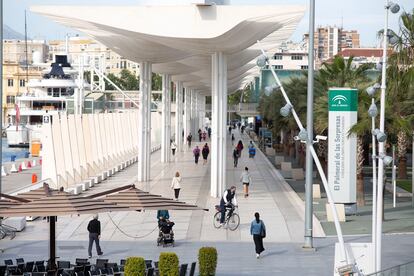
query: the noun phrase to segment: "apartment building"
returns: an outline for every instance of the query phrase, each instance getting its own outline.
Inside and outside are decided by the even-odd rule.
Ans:
[[[99,60],[104,63],[103,66],[105,69],[106,73],[111,73],[118,76],[123,69],[127,69],[135,74],[138,74],[138,66],[137,64],[126,59],[93,39],[74,36],[76,37],[70,37],[66,40],[53,40],[49,41],[49,59],[52,60],[54,55],[59,54],[66,54],[66,47],[68,47],[68,54],[69,61],[73,64],[79,64],[79,60],[82,55],[86,59],[88,61],[95,60],[96,66]]]

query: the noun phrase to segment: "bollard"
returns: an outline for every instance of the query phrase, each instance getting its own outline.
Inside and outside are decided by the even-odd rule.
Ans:
[[[23,170],[27,170],[26,163],[23,161],[21,164],[21,169]]]
[[[10,168],[10,173],[17,173],[18,171],[16,168],[15,162],[14,164],[13,162],[11,169]]]
[[[20,164],[18,168],[18,172],[22,172],[22,165]]]
[[[35,158],[32,162],[32,167],[35,167],[36,165],[36,160]]]
[[[15,162],[17,156],[15,155],[11,155],[10,158],[11,162]]]
[[[7,174],[6,170],[4,166],[2,166],[1,175],[2,176],[7,176]]]
[[[36,174],[34,172],[32,175],[32,184],[33,184],[37,183],[38,179]]]
[[[42,165],[42,159],[39,159],[39,164]]]
[[[29,161],[28,160],[27,168],[31,168],[32,166],[31,162]]]

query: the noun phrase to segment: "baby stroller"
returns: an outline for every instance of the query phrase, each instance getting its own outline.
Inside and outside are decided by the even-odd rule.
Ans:
[[[163,247],[164,247],[168,245],[172,245],[174,248],[175,243],[174,238],[174,233],[172,227],[173,227],[175,223],[170,221],[160,221],[159,224],[159,235],[157,239],[157,246],[160,246],[162,243]]]
[[[250,147],[249,150],[249,158],[254,158],[256,153],[256,148],[254,147]]]

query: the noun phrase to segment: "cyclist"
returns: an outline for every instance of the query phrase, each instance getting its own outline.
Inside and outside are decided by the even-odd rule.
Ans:
[[[220,202],[220,209],[221,213],[220,222],[223,226],[225,220],[226,210],[227,208],[231,208],[230,209],[228,216],[231,216],[235,206],[237,206],[236,192],[236,188],[235,186],[231,186],[231,188],[226,190],[223,195]]]

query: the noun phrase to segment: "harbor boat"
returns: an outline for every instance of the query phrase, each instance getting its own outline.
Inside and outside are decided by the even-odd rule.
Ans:
[[[73,96],[77,87],[77,76],[78,72],[72,68],[65,55],[55,55],[55,61],[51,65],[50,71],[46,70],[41,79],[28,81],[28,91],[20,96],[16,97],[16,107],[8,112],[8,121],[9,125],[6,129],[7,141],[9,147],[30,147],[32,142],[37,145],[41,142],[43,116],[47,114],[52,115],[65,111],[67,106],[67,99]]]

